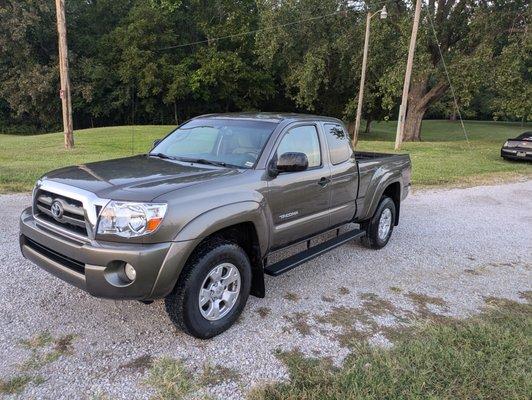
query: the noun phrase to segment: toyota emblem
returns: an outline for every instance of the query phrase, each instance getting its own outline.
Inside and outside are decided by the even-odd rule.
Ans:
[[[52,215],[56,220],[60,220],[62,218],[64,211],[63,205],[62,204],[59,200],[55,200],[51,205],[50,212],[51,210]]]

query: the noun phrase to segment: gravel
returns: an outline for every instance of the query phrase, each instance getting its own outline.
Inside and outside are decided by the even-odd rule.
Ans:
[[[0,200],[0,378],[5,381],[22,374],[42,378],[27,385],[21,395],[25,398],[59,399],[108,397],[114,399],[144,399],[154,392],[145,382],[149,369],[149,360],[164,356],[179,359],[198,380],[207,365],[221,365],[233,371],[232,379],[213,386],[198,386],[193,395],[227,399],[241,399],[251,386],[288,378],[286,370],[275,354],[277,350],[299,350],[310,356],[331,357],[338,365],[349,352],[340,338],[354,327],[366,333],[370,344],[391,346],[385,330],[402,323],[398,316],[442,314],[462,318],[480,310],[490,296],[522,301],[531,288],[532,222],[532,181],[501,185],[460,189],[424,191],[412,194],[402,206],[401,221],[387,247],[379,251],[369,250],[356,243],[349,243],[277,278],[267,278],[267,296],[264,300],[251,297],[241,318],[232,329],[209,341],[200,341],[177,331],[166,316],[162,301],[147,305],[136,302],[125,302],[97,299],[49,275],[21,257],[18,246],[18,215],[30,201],[29,195],[1,195]],[[66,351],[56,360],[25,372],[22,365],[33,355],[20,341],[48,331],[53,337],[75,334],[71,351]],[[360,310],[371,319],[355,317]]]

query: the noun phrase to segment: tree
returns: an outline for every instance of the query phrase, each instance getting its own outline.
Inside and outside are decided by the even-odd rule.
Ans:
[[[519,1],[430,0],[424,11],[418,39],[413,77],[409,97],[409,104],[405,124],[404,141],[414,141],[421,140],[421,124],[427,110],[448,92],[450,84],[445,72],[444,61],[462,106],[467,106],[484,81],[486,67],[491,65],[493,54],[497,51],[497,47],[507,35],[506,31],[514,16],[510,10],[525,10],[528,6],[527,2]],[[393,105],[400,86],[399,78],[404,71],[404,62],[397,64],[388,70],[382,80],[387,98],[385,102]],[[389,11],[391,16],[398,15],[397,24],[401,32],[400,48],[405,48],[404,41],[407,37],[410,10],[406,5],[398,4]],[[434,36],[435,31],[438,41]]]
[[[335,0],[290,0],[280,3],[274,0],[264,0],[260,4],[261,27],[266,29],[257,35],[256,51],[262,64],[278,79],[279,85],[277,90],[282,92],[301,110],[343,117],[349,99],[355,98],[359,79],[361,46],[363,38],[358,34],[357,23],[360,19],[359,13],[347,7],[347,2],[339,2]],[[270,29],[276,26],[280,28]]]
[[[77,127],[138,123],[177,123],[199,113],[248,110],[313,112],[353,121],[359,83],[365,14],[383,7],[381,0],[147,0],[67,0],[67,17],[74,120]],[[408,140],[420,140],[421,120],[426,117],[447,117],[456,111],[428,15],[432,17],[457,98],[464,115],[477,118],[529,119],[531,110],[530,45],[526,23],[530,13],[527,0],[426,0],[416,54],[407,125]],[[0,0],[0,131],[49,131],[60,127],[60,112],[56,30],[53,3],[35,0]],[[411,26],[411,2],[398,0],[387,3],[388,19],[372,23],[363,114],[369,128],[372,121],[396,117]]]
[[[528,37],[528,33],[525,27],[523,30],[515,34],[511,41],[494,60],[495,72],[491,81],[491,86],[495,94],[492,98],[491,103],[493,109],[496,117],[501,118],[519,119],[524,122],[532,119],[532,44]]]
[[[0,97],[9,107],[9,114],[13,124],[22,122],[33,126],[39,130],[59,126],[60,120],[55,118],[59,109],[58,92],[57,36],[55,21],[55,9],[53,3],[36,0],[28,0],[24,2],[8,1],[0,5],[0,73]]]

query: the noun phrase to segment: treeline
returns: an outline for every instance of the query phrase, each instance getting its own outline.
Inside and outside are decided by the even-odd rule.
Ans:
[[[68,38],[75,128],[136,123],[175,124],[199,113],[247,110],[315,112],[336,116],[350,122],[354,118],[359,80],[366,8],[375,11],[385,5],[389,11],[387,20],[372,19],[370,50],[364,114],[365,120],[373,121],[396,117],[412,20],[412,4],[398,0],[365,2],[330,0],[66,0]],[[530,120],[532,112],[532,47],[527,23],[531,16],[528,1],[427,0],[422,15],[407,122],[408,139],[418,140],[421,119],[429,117],[452,118],[456,113],[441,57],[442,53],[458,99],[466,118]],[[38,132],[61,129],[55,9],[53,1],[31,0],[0,0],[0,132]],[[432,26],[440,42],[441,50],[437,46]]]

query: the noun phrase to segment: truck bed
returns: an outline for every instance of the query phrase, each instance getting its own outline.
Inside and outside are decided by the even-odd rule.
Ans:
[[[357,217],[362,219],[369,217],[371,213],[369,208],[372,203],[370,198],[366,199],[367,194],[371,195],[375,193],[379,184],[386,176],[395,175],[400,175],[404,185],[409,186],[411,173],[410,158],[408,154],[393,154],[369,152],[355,152],[355,158],[357,162],[359,175],[359,184],[357,198],[359,206],[357,210]]]

